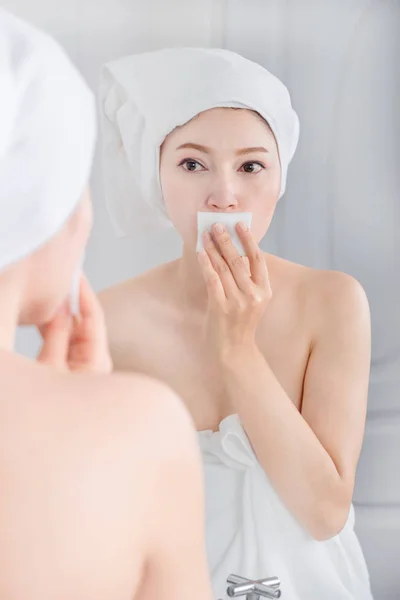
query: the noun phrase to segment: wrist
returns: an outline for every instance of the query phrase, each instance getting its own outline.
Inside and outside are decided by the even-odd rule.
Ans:
[[[261,357],[263,357],[255,341],[243,343],[232,345],[234,344],[226,344],[219,349],[217,359],[220,367],[224,370],[235,370],[249,363],[253,363]]]

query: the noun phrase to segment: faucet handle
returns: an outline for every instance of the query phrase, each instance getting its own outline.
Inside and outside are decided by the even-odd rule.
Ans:
[[[281,597],[280,582],[279,578],[275,577],[265,578],[257,580],[251,580],[232,574],[227,578],[227,583],[231,584],[227,589],[227,595],[230,597],[235,597],[246,596],[246,600],[257,600],[261,597],[272,599],[277,599]]]
[[[279,599],[281,596],[281,591],[279,588],[275,588],[258,583],[258,584],[255,585],[254,592],[255,597],[263,597],[271,599]]]

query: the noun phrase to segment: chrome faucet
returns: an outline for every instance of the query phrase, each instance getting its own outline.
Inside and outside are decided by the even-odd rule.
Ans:
[[[276,599],[281,597],[280,582],[279,578],[275,577],[265,578],[257,580],[250,580],[243,577],[231,574],[227,580],[228,585],[227,591],[227,595],[231,598],[246,596],[246,600],[258,600],[262,597],[272,599]]]

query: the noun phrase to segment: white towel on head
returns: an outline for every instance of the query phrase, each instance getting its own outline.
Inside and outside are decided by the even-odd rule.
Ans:
[[[0,8],[0,270],[29,255],[56,234],[76,208],[83,194],[89,179],[96,137],[96,120],[95,101],[93,95],[62,49],[52,38],[8,13]]]
[[[280,198],[285,190],[288,166],[297,146],[299,134],[299,120],[292,107],[288,90],[280,80],[260,65],[228,50],[192,48],[173,48],[124,57],[103,66],[99,94],[101,129],[102,127],[104,188],[108,209],[119,235],[134,235],[141,225],[165,225],[169,223],[164,207],[159,176],[159,158],[160,146],[167,135],[176,127],[184,124],[201,112],[216,107],[229,107],[246,108],[256,111],[267,121],[275,136],[279,151],[282,172]],[[160,210],[150,212],[149,206]]]

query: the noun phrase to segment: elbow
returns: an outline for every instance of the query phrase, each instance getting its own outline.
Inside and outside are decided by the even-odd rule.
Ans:
[[[347,494],[341,494],[339,498],[331,499],[323,504],[321,510],[314,512],[314,517],[312,527],[310,527],[310,533],[316,541],[326,541],[334,537],[340,533],[347,523],[351,506],[351,497]]]
[[[313,530],[309,532],[315,540],[321,542],[326,541],[334,537],[340,533],[346,525],[348,514],[344,514],[343,512],[339,512],[336,514],[330,514],[328,518],[320,519],[318,523],[314,523]]]

